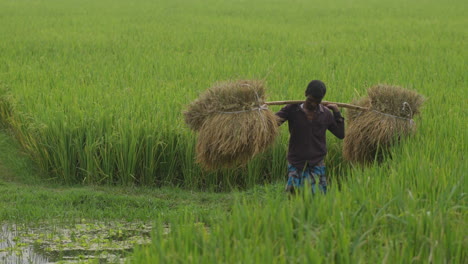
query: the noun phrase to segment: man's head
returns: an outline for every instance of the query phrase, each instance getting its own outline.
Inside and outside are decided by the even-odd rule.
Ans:
[[[313,97],[317,103],[320,103],[326,93],[326,87],[324,83],[322,81],[318,80],[314,80],[309,83],[305,92],[305,96],[308,97]]]
[[[315,111],[325,95],[326,91],[326,87],[324,83],[322,81],[318,80],[314,80],[309,83],[305,92],[305,95],[307,98],[305,102],[305,106],[308,110]]]

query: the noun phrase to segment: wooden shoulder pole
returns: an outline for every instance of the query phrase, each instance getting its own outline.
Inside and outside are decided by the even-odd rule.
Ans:
[[[336,102],[322,101],[322,104],[335,104],[340,107],[357,110],[365,111],[369,110],[369,108],[345,103]],[[294,104],[303,103],[306,101],[302,100],[288,100],[286,101],[277,101],[265,102],[266,105],[279,105]]]

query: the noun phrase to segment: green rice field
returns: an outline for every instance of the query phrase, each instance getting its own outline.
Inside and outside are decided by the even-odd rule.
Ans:
[[[192,0],[81,1],[73,0],[0,0],[0,222],[9,224],[76,221],[84,217],[89,221],[144,221],[153,223],[150,242],[135,247],[124,260],[130,263],[468,263],[467,163],[468,43],[468,4],[460,0],[336,0],[332,1],[280,0]],[[324,100],[348,103],[365,95],[368,88],[377,84],[391,84],[416,91],[427,98],[416,120],[417,132],[394,146],[382,162],[364,167],[344,161],[342,154],[342,142],[329,134],[326,163],[330,183],[328,195],[288,197],[283,191],[286,182],[288,131],[285,123],[273,147],[253,159],[246,167],[208,172],[195,163],[196,134],[185,125],[181,111],[201,93],[218,82],[241,79],[265,80],[269,101],[302,99],[309,80],[320,79],[327,84],[327,94]],[[281,106],[269,106],[275,112]]]

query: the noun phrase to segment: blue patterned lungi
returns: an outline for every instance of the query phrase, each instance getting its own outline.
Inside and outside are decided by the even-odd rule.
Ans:
[[[291,164],[288,164],[288,179],[286,187],[286,191],[293,193],[295,192],[295,189],[301,189],[304,185],[305,181],[306,182],[311,185],[312,191],[314,195],[316,192],[316,178],[319,183],[319,188],[325,195],[327,190],[326,168],[323,160],[316,165],[311,167],[310,165],[305,166],[303,170],[299,170]]]

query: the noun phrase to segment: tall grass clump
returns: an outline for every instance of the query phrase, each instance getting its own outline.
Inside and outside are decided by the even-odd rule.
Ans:
[[[218,262],[227,263],[235,262],[248,263],[408,263],[466,263],[467,255],[464,249],[468,246],[466,228],[461,228],[468,221],[465,172],[468,166],[460,162],[466,149],[466,135],[460,135],[459,142],[446,142],[445,135],[454,129],[459,130],[464,126],[459,122],[452,122],[436,131],[432,127],[445,118],[441,115],[435,115],[429,125],[420,127],[420,133],[401,140],[392,158],[369,166],[365,169],[346,169],[347,178],[338,189],[335,184],[326,195],[312,193],[306,186],[297,196],[286,197],[281,184],[254,190],[254,196],[238,196],[228,214],[219,211],[217,218],[208,218],[188,212],[178,216],[156,220],[151,245],[137,248],[128,263],[160,263],[177,261],[192,263]],[[431,113],[437,113],[437,107],[428,107]],[[162,224],[166,223],[170,228],[169,234]]]
[[[12,100],[13,100],[13,96],[10,90],[7,86],[0,82],[0,128],[4,129],[8,128],[13,114],[14,112]]]
[[[355,173],[352,178],[340,192],[334,190],[325,196],[321,195],[313,196],[308,188],[298,196],[288,200],[282,192],[282,188],[268,190],[254,199],[239,198],[228,215],[220,212],[220,219],[204,219],[197,215],[189,212],[169,220],[170,232],[164,229],[161,220],[157,221],[151,245],[137,249],[128,263],[162,263],[175,261],[193,263],[230,263],[234,262],[249,263],[288,263],[292,262],[311,263],[404,263],[412,262],[425,263],[464,263],[467,257],[464,249],[467,245],[466,237],[467,232],[458,228],[467,220],[466,209],[466,198],[463,192],[463,179],[446,175],[439,183],[424,184],[425,180],[401,176],[407,170],[403,168],[389,174],[387,168],[372,167],[367,173]],[[430,171],[412,166],[410,161],[407,165],[417,173],[426,172],[434,176]],[[432,191],[427,192],[427,187],[431,187]]]

